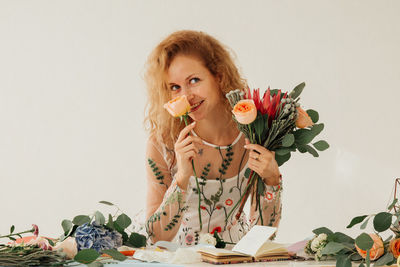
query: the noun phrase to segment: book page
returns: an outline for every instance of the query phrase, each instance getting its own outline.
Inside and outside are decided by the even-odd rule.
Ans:
[[[256,225],[251,228],[251,230],[233,247],[232,251],[238,252],[246,254],[253,256],[255,256],[258,250],[262,247],[265,242],[269,242],[269,237],[276,232],[277,228],[265,226]]]

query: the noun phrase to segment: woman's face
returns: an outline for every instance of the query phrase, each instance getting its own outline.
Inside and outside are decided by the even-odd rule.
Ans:
[[[198,60],[196,57],[183,55],[177,55],[172,61],[167,72],[167,86],[171,92],[172,98],[183,95],[186,95],[192,107],[191,111],[189,115],[193,120],[198,121],[220,113],[220,111],[223,107],[219,88],[217,80],[203,64],[202,61]]]

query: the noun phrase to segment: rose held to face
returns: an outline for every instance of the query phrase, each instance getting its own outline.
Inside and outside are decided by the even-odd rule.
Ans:
[[[244,124],[246,125],[251,123],[256,119],[257,115],[257,110],[253,100],[251,99],[244,99],[246,100],[241,100],[234,106],[233,111],[232,111],[236,119],[239,123]]]
[[[164,103],[164,107],[172,116],[177,117],[183,116],[191,110],[191,106],[187,99],[186,95],[181,95],[183,96],[179,96],[169,101],[165,104]]]

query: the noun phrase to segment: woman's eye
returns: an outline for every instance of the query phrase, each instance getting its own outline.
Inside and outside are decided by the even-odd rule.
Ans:
[[[190,79],[189,83],[192,84],[194,84],[198,82],[199,81],[201,80],[198,78],[193,78],[191,79]]]
[[[173,85],[170,87],[172,91],[175,91],[179,89],[181,87],[178,85]]]

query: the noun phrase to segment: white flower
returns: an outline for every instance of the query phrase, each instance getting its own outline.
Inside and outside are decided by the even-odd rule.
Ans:
[[[210,233],[206,233],[204,234],[200,234],[200,236],[199,243],[202,244],[207,244],[215,246],[217,242],[215,238]]]
[[[320,234],[316,237],[313,240],[311,244],[311,249],[313,252],[317,252],[321,250],[326,244],[327,235],[323,233],[321,234]]]

